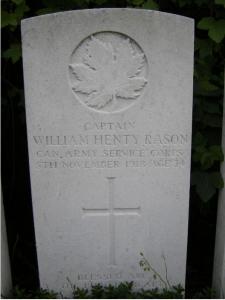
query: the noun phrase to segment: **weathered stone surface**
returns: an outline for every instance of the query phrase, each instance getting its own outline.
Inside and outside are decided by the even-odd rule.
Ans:
[[[217,221],[216,239],[215,250],[214,266],[213,283],[213,287],[215,288],[217,295],[218,298],[225,298],[225,189],[223,188],[220,192],[218,204]],[[224,97],[224,101],[223,122],[223,126],[222,143],[223,151],[225,154],[225,95]],[[225,179],[225,164],[224,161],[221,167],[221,171],[224,181]],[[224,88],[225,86],[225,81],[224,83]]]
[[[70,295],[71,289],[68,279],[79,287],[86,287],[99,282],[106,285],[123,281],[134,281],[136,287],[162,286],[162,282],[154,279],[152,273],[144,272],[139,265],[141,251],[156,270],[165,278],[166,274],[164,262],[165,258],[170,284],[185,283],[188,215],[192,109],[193,45],[193,20],[180,16],[151,11],[128,9],[101,9],[66,12],[32,18],[22,21],[23,55],[30,166],[35,227],[41,285]]]
[[[6,229],[5,218],[4,209],[2,201],[2,197],[1,200],[1,289],[0,287],[1,292],[1,296],[5,297],[10,295],[10,294],[12,287],[11,271],[10,266],[9,256],[8,249],[8,245]]]

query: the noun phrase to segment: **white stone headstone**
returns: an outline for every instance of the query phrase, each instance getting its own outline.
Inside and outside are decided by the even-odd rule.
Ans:
[[[217,295],[218,298],[225,298],[225,189],[223,188],[220,192],[218,204],[217,215],[217,219],[216,240],[215,249],[214,266],[213,283],[213,287],[215,288]],[[223,125],[222,142],[223,151],[225,154],[225,95],[224,98],[223,121]],[[225,164],[224,161],[221,167],[221,171],[224,181],[225,179]],[[224,82],[224,88],[225,86],[225,80]]]
[[[23,55],[30,167],[38,260],[41,285],[69,295],[71,287],[67,279],[78,287],[89,287],[93,284],[116,284],[122,281],[133,281],[136,288],[162,286],[161,280],[154,280],[152,273],[144,272],[139,264],[141,251],[156,270],[165,278],[166,274],[164,260],[168,271],[168,279],[171,284],[185,283],[189,196],[192,109],[193,45],[193,20],[182,16],[152,11],[129,9],[94,9],[60,13],[31,18],[22,22]]]
[[[4,297],[9,296],[12,289],[12,284],[11,273],[9,257],[8,246],[7,235],[6,230],[5,217],[3,203],[1,198],[1,286],[0,290],[1,292],[1,296]],[[3,194],[0,194],[1,197],[2,195]]]

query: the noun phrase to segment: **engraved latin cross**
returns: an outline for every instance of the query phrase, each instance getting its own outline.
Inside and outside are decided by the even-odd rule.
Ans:
[[[120,215],[124,216],[131,215],[135,215],[139,216],[140,214],[140,206],[138,207],[132,207],[126,208],[118,207],[114,207],[114,191],[115,177],[107,177],[109,190],[109,208],[83,208],[83,212],[85,216],[109,216],[109,236],[110,240],[109,247],[109,264],[112,265],[116,265],[115,244],[115,238],[116,240],[115,231],[115,216]]]

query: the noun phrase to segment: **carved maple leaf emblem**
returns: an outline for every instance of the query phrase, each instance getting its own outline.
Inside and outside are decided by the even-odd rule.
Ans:
[[[140,74],[144,64],[144,54],[136,53],[133,48],[129,39],[130,38],[124,39],[118,45],[115,50],[111,43],[102,42],[102,41],[92,36],[87,46],[82,62],[80,63],[71,64],[70,66],[74,79],[73,90],[86,95],[84,102],[89,106],[100,109],[107,105],[110,101],[115,101],[119,98],[129,100],[136,99],[147,82],[147,80],[142,76]]]

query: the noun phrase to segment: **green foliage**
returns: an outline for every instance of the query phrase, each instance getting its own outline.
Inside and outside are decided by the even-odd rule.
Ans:
[[[133,282],[125,282],[115,286],[110,285],[106,286],[103,286],[100,284],[93,285],[90,290],[82,288],[78,288],[74,287],[73,292],[73,299],[182,299],[184,294],[184,288],[180,285],[174,286],[169,289],[164,288],[159,290],[158,288],[147,290],[142,289],[139,291],[133,291]],[[27,290],[18,286],[13,289],[10,299],[53,299],[62,298],[62,296],[52,291],[42,289],[32,290]],[[215,299],[216,295],[214,290],[210,288],[205,288],[193,295],[193,299]],[[3,298],[8,299],[4,297],[4,295]]]
[[[222,177],[220,173],[218,172],[206,172],[196,171],[192,173],[192,177],[191,184],[195,186],[196,186],[196,191],[201,199],[202,199],[202,201],[206,202],[215,195],[217,189],[221,189],[224,185]]]
[[[71,287],[72,299],[137,299],[180,299],[184,297],[184,290],[181,285],[171,286],[168,280],[167,275],[167,270],[165,258],[164,256],[163,258],[165,265],[165,281],[162,277],[151,265],[142,253],[140,253],[141,257],[140,266],[146,271],[153,272],[155,279],[159,279],[160,282],[164,284],[164,288],[159,289],[159,288],[148,289],[144,288],[138,290],[134,288],[133,282],[121,282],[117,284],[113,285],[112,284],[106,285],[98,284],[92,285],[90,289],[77,287],[67,278],[68,281]],[[42,289],[32,290],[27,290],[23,288],[17,286],[12,290],[11,298],[22,299],[55,299],[60,295],[54,292]],[[64,296],[60,294],[61,298]],[[144,286],[146,287],[148,283]]]
[[[159,6],[155,1],[151,0],[147,0],[147,2],[146,0],[144,4],[143,2],[142,8],[145,9],[158,10],[159,8]]]
[[[1,15],[2,19],[1,20],[1,24],[2,28],[9,26],[12,31],[16,28],[15,27],[19,26],[20,22],[20,21],[24,16],[30,9],[29,8],[26,4],[25,0],[10,0],[2,2],[2,6],[3,6]]]
[[[178,299],[183,298],[183,289],[180,285],[172,287],[171,289],[165,289],[160,290],[156,288],[155,289],[147,290],[142,289],[139,291],[133,291],[133,282],[124,282],[126,283],[121,283],[116,286],[109,285],[105,287],[99,285],[93,286],[89,292],[83,289],[76,289],[74,295],[74,299],[81,298],[87,298],[92,299],[90,298],[105,299],[161,299]]]
[[[217,1],[209,5],[205,4],[204,11],[205,17],[202,13],[197,20],[197,26],[195,46],[195,65],[194,88],[194,112],[192,158],[192,184],[197,194],[204,203],[213,198],[217,190],[223,187],[223,180],[219,170],[219,165],[224,159],[221,147],[221,139],[222,113],[224,58],[224,45],[223,40],[225,36],[225,14],[221,7],[223,1]]]
[[[193,154],[192,158],[193,162],[194,162],[199,164],[199,169],[203,170],[207,170],[211,168],[214,164],[216,162],[222,162],[224,159],[224,157],[221,146],[217,145],[207,146],[207,141],[205,137],[199,132],[197,132],[193,138]]]
[[[150,290],[143,290],[139,293],[137,293],[137,298],[144,299],[182,299],[183,297],[184,290],[182,286],[180,285],[176,285],[178,286],[174,286],[169,289],[164,288],[161,290],[160,290],[157,288]]]
[[[139,6],[143,4],[144,0],[131,0],[130,3],[131,5],[135,6]]]
[[[156,289],[146,290],[142,289],[138,291],[133,289],[133,282],[122,282],[117,285],[113,286],[114,285],[103,286],[100,284],[93,285],[89,290],[84,288],[73,288],[73,294],[72,299],[179,299],[183,298],[183,294],[184,290],[180,285],[174,286],[169,289],[162,289],[154,288]],[[56,292],[41,289],[39,290],[28,291],[18,286],[14,288],[11,298],[16,299],[55,299],[59,298],[59,296]],[[61,299],[62,295],[60,295]]]
[[[33,290],[29,290],[29,291],[23,288],[18,287],[20,286],[15,286],[13,290],[12,289],[12,294],[10,298],[15,299],[57,299],[57,293],[44,289]]]
[[[197,28],[208,31],[208,35],[211,39],[217,43],[219,43],[224,39],[225,35],[225,20],[223,19],[216,20],[212,17],[204,17],[206,18],[202,18],[198,23]]]
[[[2,0],[2,18],[1,25],[3,29],[2,34],[4,39],[2,55],[3,59],[3,70],[2,74],[3,82],[6,82],[8,90],[13,90],[21,92],[22,88],[21,83],[21,76],[15,76],[15,74],[22,74],[21,65],[21,54],[20,23],[21,19],[32,16],[66,10],[103,7],[131,7],[166,11],[177,14],[181,14],[195,19],[196,26],[195,47],[194,91],[193,129],[192,182],[197,194],[203,202],[208,201],[214,196],[217,190],[223,186],[222,181],[222,177],[218,175],[219,169],[219,163],[223,160],[222,151],[220,147],[221,141],[222,111],[224,61],[225,45],[224,41],[225,35],[225,0],[166,0],[164,1],[152,0],[45,0],[32,2],[27,0]],[[21,107],[21,100],[17,92],[13,93],[7,92],[4,96],[4,103],[14,102],[15,107]]]
[[[116,286],[114,286],[110,284],[107,286],[103,286],[99,284],[95,285],[92,286],[90,290],[84,289],[75,288],[73,293],[73,297],[76,299],[82,299],[86,298],[93,299],[93,298],[100,299],[121,299],[119,298],[125,299],[136,298],[134,293],[132,289],[133,287],[133,283],[131,282],[123,282],[125,283],[121,283]]]
[[[217,299],[215,290],[210,288],[205,288],[201,291],[196,293],[193,298],[198,299]]]
[[[225,0],[215,0],[215,4],[220,5],[222,5],[225,9]]]
[[[153,0],[128,0],[127,3],[128,6],[131,6],[137,8],[149,9],[154,10],[158,10],[159,8],[159,6],[157,2]]]
[[[17,62],[21,57],[21,45],[18,43],[14,44],[11,44],[9,48],[5,51],[3,53],[3,58],[7,59],[11,59],[11,60],[13,64]]]
[[[202,201],[206,202],[216,194],[217,189],[223,188],[224,184],[223,185],[223,180],[221,174],[217,171],[218,172],[212,171],[208,171],[213,168],[213,167],[216,162],[222,162],[224,159],[224,157],[221,146],[217,145],[207,146],[208,142],[207,138],[203,136],[200,132],[197,132],[193,138],[193,154],[192,158],[193,162],[197,165],[198,163],[198,168],[192,172],[191,184],[195,187],[197,193],[202,200]],[[212,111],[217,112],[217,108],[213,106]]]
[[[162,256],[164,262],[165,270],[165,280],[163,277],[150,263],[146,258],[142,252],[139,254],[141,255],[141,259],[139,263],[141,267],[142,267],[144,271],[147,271],[153,273],[153,278],[155,279],[159,279],[159,280],[164,286],[166,290],[173,288],[168,280],[168,276],[167,271],[166,261],[164,256]]]

